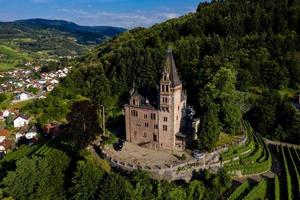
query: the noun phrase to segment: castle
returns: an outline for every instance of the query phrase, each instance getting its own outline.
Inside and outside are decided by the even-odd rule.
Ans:
[[[173,55],[171,50],[168,50],[160,82],[159,99],[158,97],[157,107],[153,106],[148,99],[143,97],[135,91],[131,95],[129,104],[125,105],[126,133],[126,141],[132,143],[142,146],[155,149],[184,150],[186,147],[186,142],[187,136],[180,131],[184,123],[184,119],[186,112],[186,103],[187,97],[183,90],[181,81],[179,79]]]

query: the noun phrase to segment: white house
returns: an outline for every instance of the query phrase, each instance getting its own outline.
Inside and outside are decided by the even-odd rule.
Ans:
[[[18,142],[18,140],[24,136],[22,133],[16,133],[15,138],[16,136],[16,142]]]
[[[42,79],[38,81],[40,85],[41,84],[43,85],[46,84],[47,81],[43,79]]]
[[[60,82],[58,80],[54,79],[50,81],[52,85],[53,84],[58,84]]]
[[[6,150],[4,146],[2,145],[0,145],[0,152],[4,152],[4,154]]]
[[[7,153],[7,151],[10,147],[10,142],[7,140],[6,140],[0,143],[0,157]]]
[[[48,85],[46,88],[48,92],[51,92],[54,88],[54,86],[52,85]]]
[[[26,100],[27,100],[31,97],[26,93],[22,93],[17,95],[17,100],[21,100],[19,101]]]
[[[37,136],[37,131],[35,127],[32,127],[25,135],[26,139],[32,139]]]
[[[6,109],[3,113],[3,118],[7,118],[10,114],[11,113],[7,110]]]
[[[23,116],[18,116],[13,122],[13,124],[15,128],[19,128],[24,126],[28,124],[29,122],[29,117]]]

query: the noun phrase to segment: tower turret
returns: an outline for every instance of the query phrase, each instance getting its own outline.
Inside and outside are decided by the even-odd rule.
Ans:
[[[163,71],[162,73],[162,77],[160,81],[160,109],[165,111],[169,111],[172,101],[171,96],[176,88],[181,88],[182,84],[178,76],[175,63],[173,56],[172,50],[169,48],[166,55],[166,58]]]

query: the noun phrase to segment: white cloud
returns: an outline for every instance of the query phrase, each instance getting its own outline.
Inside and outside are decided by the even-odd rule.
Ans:
[[[138,10],[134,12],[122,13],[117,12],[113,12],[99,11],[95,13],[89,13],[85,11],[81,10],[71,9],[59,9],[56,11],[63,12],[67,12],[75,14],[74,18],[75,22],[81,24],[94,26],[95,25],[101,25],[120,26],[128,28],[132,28],[140,26],[148,27],[154,24],[173,18],[180,16],[178,13],[170,12],[163,12],[155,11],[143,12]]]

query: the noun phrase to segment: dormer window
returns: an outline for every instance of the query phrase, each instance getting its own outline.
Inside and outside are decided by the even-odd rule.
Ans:
[[[136,105],[136,99],[132,99],[134,100],[132,101],[133,105]]]

